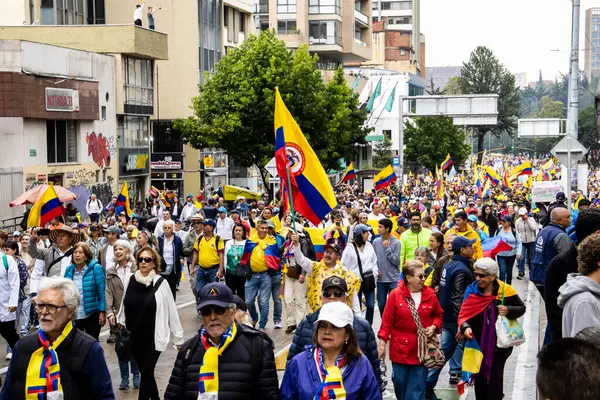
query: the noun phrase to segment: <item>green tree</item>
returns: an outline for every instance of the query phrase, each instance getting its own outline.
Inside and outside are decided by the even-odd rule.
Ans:
[[[518,89],[515,84],[515,78],[498,59],[491,50],[480,45],[471,53],[469,61],[463,64],[461,74],[458,78],[459,86],[463,94],[498,94],[498,120],[496,125],[472,127],[478,140],[478,163],[481,163],[484,141],[486,133],[498,135],[505,131],[513,135],[520,109],[520,97]]]
[[[422,166],[432,171],[435,170],[435,166],[443,162],[447,154],[451,155],[454,165],[458,166],[465,162],[471,151],[470,145],[467,142],[467,135],[462,129],[454,125],[452,118],[446,117],[423,117],[421,118],[413,118],[413,122],[409,121],[405,122],[404,137],[404,141],[406,146],[404,155],[406,162],[418,166]]]
[[[392,156],[393,154],[391,149],[392,143],[393,145],[391,138],[385,137],[383,141],[378,142],[374,147],[372,164],[373,168],[378,169],[382,169],[388,166],[391,162]]]
[[[444,94],[444,90],[438,87],[436,87],[434,82],[433,77],[432,78],[431,76],[429,85],[425,87],[425,90],[427,94],[432,95],[442,95]]]
[[[368,113],[358,109],[358,97],[341,81],[343,74],[339,70],[328,86],[323,83],[321,72],[316,67],[317,57],[309,54],[305,45],[293,52],[286,49],[284,41],[278,40],[273,30],[262,31],[258,36],[251,35],[239,48],[234,49],[217,63],[214,75],[206,74],[206,83],[200,87],[200,94],[192,99],[193,116],[175,123],[175,129],[182,131],[184,140],[195,148],[211,147],[224,149],[237,165],[244,167],[257,166],[260,170],[265,187],[269,187],[264,167],[274,154],[274,116],[275,88],[279,87],[283,100],[316,153],[325,169],[339,169],[340,158],[353,159],[356,153],[355,144],[365,143],[366,129],[362,127]]]
[[[589,150],[600,149],[599,142],[600,139],[597,128],[596,112],[594,106],[589,107],[579,111],[578,123],[579,127],[578,140]]]
[[[559,101],[552,100],[549,96],[544,96],[541,100],[541,108],[539,113],[535,114],[533,118],[563,118],[566,111],[565,104]]]
[[[458,95],[463,94],[459,85],[458,76],[456,76],[449,79],[443,91],[444,95]]]

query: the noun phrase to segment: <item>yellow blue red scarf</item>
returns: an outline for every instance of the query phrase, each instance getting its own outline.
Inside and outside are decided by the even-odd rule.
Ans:
[[[315,359],[317,367],[318,367],[321,379],[321,383],[313,400],[346,399],[346,394],[343,382],[342,374],[340,369],[343,365],[345,360],[343,354],[340,354],[335,363],[335,365],[327,368],[324,367],[322,349],[318,346],[315,351]]]
[[[218,362],[219,358],[234,339],[237,332],[235,321],[223,335],[218,348],[214,346],[210,343],[208,335],[204,327],[201,332],[201,340],[205,350],[202,364],[199,373],[199,391],[198,400],[217,399],[219,387]]]
[[[60,336],[52,343],[47,337],[45,332],[40,328],[38,331],[38,338],[42,347],[33,352],[28,365],[26,379],[26,400],[57,400],[63,398],[60,374],[60,366],[56,350],[71,332],[75,328],[72,321],[63,330]]]

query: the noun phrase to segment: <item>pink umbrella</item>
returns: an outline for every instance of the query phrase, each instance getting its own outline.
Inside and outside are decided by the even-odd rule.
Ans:
[[[43,184],[32,189],[24,193],[14,200],[9,204],[10,207],[19,206],[29,204],[34,204],[45,192],[49,185]],[[74,201],[78,196],[65,188],[59,185],[54,185],[54,188],[60,201],[63,202]]]

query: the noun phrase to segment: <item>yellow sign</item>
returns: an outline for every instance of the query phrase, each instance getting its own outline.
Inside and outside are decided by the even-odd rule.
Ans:
[[[242,188],[236,186],[226,185],[223,188],[223,194],[224,200],[229,201],[233,201],[237,200],[238,196],[244,196],[248,199],[254,199],[258,200],[261,198],[261,194]]]
[[[213,158],[210,156],[205,156],[204,161],[204,166],[207,168],[211,168],[214,164]]]

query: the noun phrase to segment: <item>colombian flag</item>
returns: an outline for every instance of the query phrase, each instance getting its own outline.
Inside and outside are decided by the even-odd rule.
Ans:
[[[268,236],[261,240],[258,236],[253,236],[248,239],[247,238],[241,260],[242,265],[249,265],[251,255],[257,246],[263,250],[265,263],[267,268],[277,271],[279,267],[281,255],[275,238]]]
[[[498,253],[504,251],[508,251],[513,249],[513,246],[506,242],[505,239],[500,236],[495,236],[490,238],[486,239],[482,242],[482,246],[483,256],[486,257],[495,258]]]
[[[352,161],[349,166],[347,168],[344,174],[344,175],[338,184],[338,185],[344,182],[349,181],[356,178],[356,174],[353,165]]]
[[[390,164],[377,174],[374,178],[374,185],[376,190],[382,189],[388,186],[392,183],[396,181],[397,178],[395,174],[391,165]]]
[[[44,193],[34,204],[30,210],[27,222],[27,227],[43,227],[54,218],[56,218],[64,214],[66,211],[59,199],[53,186],[50,184]]]
[[[115,205],[115,210],[118,206],[122,206],[125,212],[128,219],[130,218],[133,213],[131,208],[130,206],[130,202],[128,192],[127,181],[124,181],[119,195],[118,196]]]
[[[462,374],[461,381],[457,386],[457,390],[460,395],[464,394],[464,386],[470,381],[473,374],[479,373],[480,367],[483,360],[483,354],[481,351],[476,339],[466,339],[464,345],[462,365]]]
[[[530,161],[528,161],[523,163],[517,167],[512,171],[511,177],[515,177],[523,175],[532,175],[532,165]]]
[[[337,202],[332,186],[325,172],[316,155],[304,136],[300,128],[286,107],[277,88],[276,87],[275,110],[275,155],[277,171],[280,177],[287,177],[288,171],[290,175],[291,188],[288,188],[295,210],[303,215],[316,226],[336,206]]]
[[[501,180],[500,176],[490,167],[488,166],[487,165],[485,170],[486,172],[486,177],[490,180],[493,185],[498,185],[498,184]]]
[[[447,154],[446,158],[441,165],[441,170],[444,171],[449,168],[453,163],[453,162],[449,154]]]

